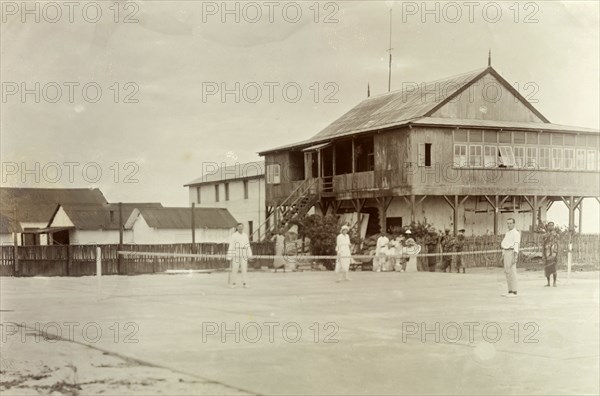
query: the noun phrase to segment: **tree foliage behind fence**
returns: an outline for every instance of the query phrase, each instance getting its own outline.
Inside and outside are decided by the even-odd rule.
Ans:
[[[220,270],[228,268],[228,263],[224,258],[228,244],[218,243],[139,245],[122,245],[123,250],[140,252],[223,255],[218,258],[205,258],[130,256],[123,257],[121,264],[121,274],[142,274],[163,272],[170,269],[181,269]],[[53,245],[49,246],[18,246],[18,276],[73,276],[96,275],[96,245],[72,245],[68,246]],[[598,269],[600,261],[600,235],[575,235],[572,239],[574,265],[584,265]],[[541,241],[543,234],[522,232],[522,248],[535,248],[521,253],[520,264],[526,265],[539,263],[541,259]],[[464,251],[483,251],[499,249],[503,235],[467,236]],[[98,245],[101,249],[103,275],[118,274],[118,245]],[[501,266],[501,253],[464,255],[463,264],[467,267],[488,267]],[[0,276],[14,276],[14,250],[13,246],[0,246]],[[274,244],[271,242],[251,242],[254,255],[274,255]],[[567,236],[562,236],[559,245],[560,252],[559,263],[564,268],[569,241]],[[265,266],[272,267],[272,259],[260,259],[251,261],[250,266],[254,268]]]

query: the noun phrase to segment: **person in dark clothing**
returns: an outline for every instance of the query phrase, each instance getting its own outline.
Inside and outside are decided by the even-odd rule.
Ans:
[[[542,250],[545,267],[545,274],[547,281],[546,287],[550,287],[550,277],[552,274],[553,280],[553,286],[556,287],[557,277],[558,240],[559,239],[553,222],[549,222],[546,226],[546,232],[542,240],[543,246]]]
[[[427,253],[438,253],[439,238],[438,234],[432,226],[428,231],[426,238],[425,243],[427,247]],[[436,265],[437,261],[437,256],[428,256],[427,259],[427,265],[430,272],[435,272]]]
[[[454,251],[455,240],[451,234],[449,229],[445,229],[445,234],[442,236],[441,241],[442,252],[446,253]],[[452,255],[443,255],[442,258],[442,271],[445,272],[448,270],[451,272],[452,259]]]
[[[465,229],[460,229],[456,238],[455,245],[455,251],[458,253],[462,252],[464,247],[465,241]],[[462,265],[462,255],[458,254],[456,257],[456,266],[457,274],[458,272],[459,274],[462,267],[462,272],[465,273],[465,269]]]

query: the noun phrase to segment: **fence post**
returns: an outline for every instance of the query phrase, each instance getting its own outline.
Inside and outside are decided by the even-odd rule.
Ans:
[[[72,258],[73,254],[72,245],[67,245],[67,254],[66,271],[66,276],[70,276],[70,271],[72,264]]]
[[[569,284],[570,282],[571,271],[572,265],[572,242],[571,237],[570,235],[568,243],[567,262],[567,280]]]
[[[123,241],[123,225],[122,208],[122,204],[120,201],[118,204],[119,226],[119,240],[118,251],[122,251]],[[117,271],[118,275],[122,275],[122,267],[123,259],[122,255],[121,255],[117,253]]]
[[[102,277],[102,265],[101,254],[101,250],[100,246],[96,246],[96,275],[99,282],[101,275]]]
[[[102,273],[102,259],[101,248],[100,246],[96,246],[96,268],[97,290],[98,298],[99,300],[101,295],[102,289],[101,283]]]
[[[17,208],[18,207],[14,206],[13,211],[14,218],[13,223],[14,227],[13,240],[13,276],[17,277],[19,274],[18,249],[18,234],[19,222],[17,216]]]

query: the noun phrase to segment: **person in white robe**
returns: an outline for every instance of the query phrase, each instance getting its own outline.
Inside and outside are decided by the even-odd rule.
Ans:
[[[412,238],[406,239],[406,246],[403,250],[403,254],[405,254],[408,256],[408,260],[406,266],[405,272],[418,272],[417,265],[417,256],[421,250],[421,246],[417,244]]]
[[[336,240],[336,252],[338,257],[336,262],[335,271],[339,273],[339,277],[337,282],[341,282],[342,280],[349,281],[350,279],[348,275],[351,262],[351,246],[349,234],[349,227],[345,225],[341,227],[341,231]]]

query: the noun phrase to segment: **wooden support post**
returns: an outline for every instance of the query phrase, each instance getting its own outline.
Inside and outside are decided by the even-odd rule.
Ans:
[[[411,224],[415,222],[416,211],[415,196],[416,195],[412,194],[410,195],[411,217]]]
[[[534,195],[533,197],[532,216],[532,232],[535,232],[537,224],[537,217],[538,203],[538,199],[537,195]]]
[[[569,202],[568,206],[569,210],[569,231],[573,232],[575,227],[574,226],[574,217],[575,205],[574,198],[575,197],[571,196],[569,198]]]
[[[66,264],[65,273],[66,276],[70,276],[70,269],[72,268],[73,256],[73,252],[72,245],[69,244],[67,247],[67,260]]]
[[[14,230],[13,237],[13,276],[19,276],[19,272],[20,270],[19,266],[18,247],[18,232],[20,223],[19,223],[17,215],[17,209],[15,205],[12,212],[14,217],[13,222],[13,232]]]
[[[192,240],[192,244],[194,244],[196,243],[195,236],[195,228],[196,230],[195,221],[195,203],[192,202],[191,207],[191,228]],[[192,246],[193,251],[191,252],[194,252],[194,246]]]
[[[453,234],[456,236],[458,233],[458,207],[459,209],[458,195],[454,195],[453,214]]]
[[[453,201],[449,201],[451,200],[446,196],[444,195],[442,196],[453,210],[453,231],[454,235],[457,235],[458,231],[458,216],[459,218],[458,211],[459,207],[467,200],[469,196],[468,195],[463,198],[463,199],[459,201],[459,197],[458,195],[454,195],[453,197]]]
[[[387,231],[387,220],[386,218],[387,214],[387,210],[393,199],[393,197],[376,197],[377,204],[379,217],[380,231],[382,233]]]
[[[578,226],[578,230],[580,234],[583,232],[582,227],[582,221],[583,217],[582,213],[583,209],[583,197],[579,205],[579,215]]]
[[[335,199],[332,203],[332,213],[334,216],[337,215],[338,210],[340,207],[342,203],[342,201],[336,200]]]
[[[118,250],[122,252],[123,238],[123,221],[122,204],[120,201],[118,205],[119,225],[119,243]],[[119,254],[118,253],[117,262],[117,270],[118,274],[122,274],[123,268],[123,256]]]
[[[492,207],[494,211],[494,221],[493,219],[494,227],[494,235],[498,235],[498,220],[499,206],[500,204],[498,195],[494,196],[494,202],[492,202],[487,195],[484,195],[484,197]]]
[[[317,154],[318,160],[317,158],[318,166],[317,178],[321,178],[322,174],[322,158],[321,149],[318,150],[318,156]]]
[[[352,142],[352,156],[351,154],[352,162],[352,173],[354,174],[356,169],[355,162],[356,162],[355,151],[355,140],[353,137]]]
[[[335,144],[332,144],[332,175],[335,176],[336,174],[336,148]]]
[[[498,231],[499,203],[499,198],[497,194],[495,197],[494,217],[494,235],[498,235]]]

